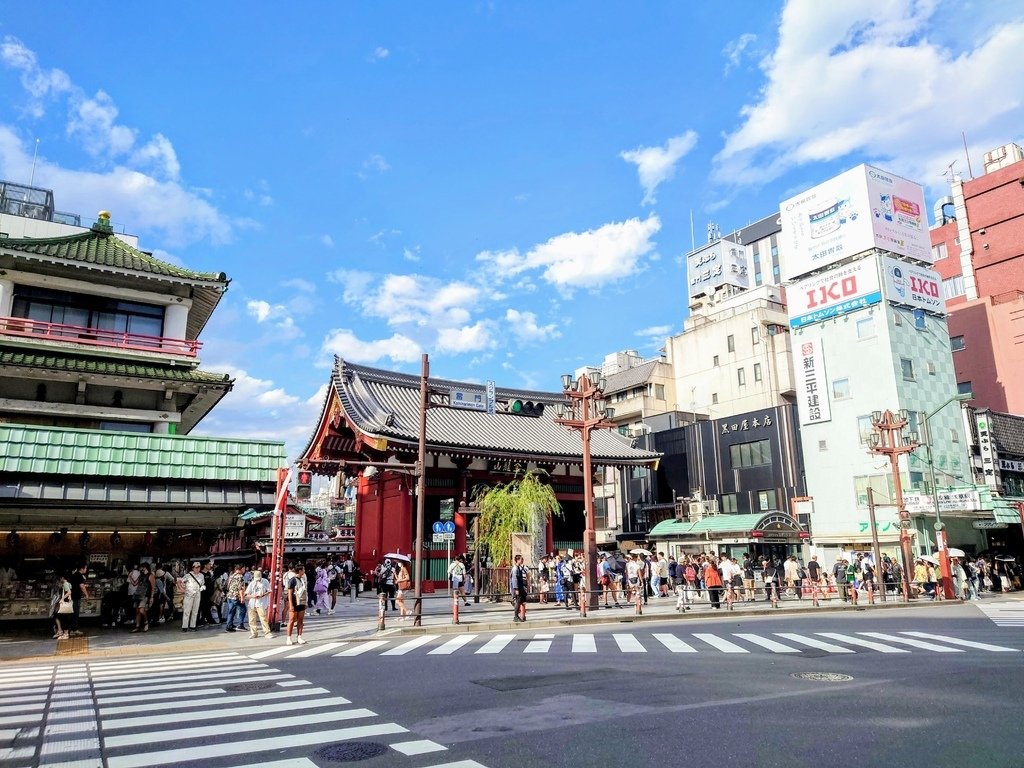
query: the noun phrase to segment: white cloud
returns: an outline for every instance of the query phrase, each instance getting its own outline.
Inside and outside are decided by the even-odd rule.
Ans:
[[[368,177],[366,171],[373,171],[379,173],[384,173],[390,170],[391,167],[384,157],[378,154],[371,154],[363,163],[362,167],[364,172],[360,174],[361,179]]]
[[[957,7],[947,5],[939,15],[934,0],[905,0],[867,5],[855,3],[822,3],[817,0],[791,0],[782,11],[778,47],[762,64],[767,80],[757,101],[742,108],[742,124],[730,134],[715,161],[713,178],[730,186],[761,185],[800,165],[859,154],[918,180],[929,181],[957,155],[961,130],[986,149],[1018,134],[1024,106],[1020,91],[1006,86],[1024,80],[1024,20],[1020,16],[987,24],[986,38],[977,41],[955,31]],[[942,30],[960,47],[956,50],[933,42]]]
[[[306,294],[312,294],[316,292],[316,284],[310,281],[300,278],[292,278],[283,282],[282,286],[289,288],[292,288]]]
[[[253,201],[263,207],[270,207],[273,203],[273,198],[270,192],[270,186],[268,181],[264,179],[260,179],[256,185],[257,189],[247,188],[242,192],[246,200]]]
[[[484,319],[472,325],[452,328],[442,328],[438,333],[436,345],[439,352],[453,354],[480,350],[492,347],[495,343],[491,331],[491,324]]]
[[[664,325],[652,326],[634,331],[634,336],[645,337],[649,337],[658,339],[662,339],[668,336],[673,331],[673,325]]]
[[[269,323],[274,326],[276,335],[282,339],[293,339],[302,335],[301,329],[296,326],[294,319],[288,309],[283,305],[278,304],[272,305],[268,302],[263,300],[249,300],[246,304],[246,312],[256,320],[257,324]]]
[[[403,248],[403,256],[407,261],[416,262],[420,261],[421,257],[420,255],[421,247],[417,245],[411,248],[407,247]]]
[[[390,55],[390,51],[384,47],[377,47],[368,57],[368,62],[375,63],[387,59]]]
[[[59,69],[45,70],[39,67],[36,55],[15,37],[6,36],[0,46],[0,60],[7,66],[20,72],[20,79],[22,86],[31,99],[26,111],[33,117],[41,117],[45,110],[44,99],[56,97],[73,89],[72,82],[68,75]]]
[[[750,33],[743,33],[738,38],[727,43],[722,52],[726,59],[726,63],[723,74],[727,74],[733,69],[739,66],[745,53],[750,45],[756,41],[757,35]]]
[[[320,238],[320,243],[326,247],[333,248],[335,244],[333,238],[328,234],[323,234]]]
[[[652,214],[644,220],[633,218],[623,222],[606,224],[596,229],[579,233],[571,232],[556,236],[522,254],[516,249],[503,252],[484,252],[477,255],[477,260],[486,263],[493,279],[507,279],[532,269],[539,269],[544,280],[566,294],[575,288],[595,289],[607,283],[622,279],[644,269],[640,258],[652,251],[655,246],[651,239],[662,227],[657,215]]]
[[[349,329],[332,329],[325,338],[322,347],[323,352],[356,362],[371,363],[387,358],[395,362],[411,362],[420,358],[421,348],[412,339],[397,333],[388,338],[371,341],[362,341]]]
[[[682,135],[669,139],[663,147],[639,147],[633,150],[620,152],[620,157],[628,162],[633,163],[637,166],[639,179],[645,193],[643,200],[644,205],[656,203],[655,192],[660,184],[674,177],[677,163],[684,156],[696,145],[698,136],[695,131],[690,130]]]
[[[252,403],[262,408],[273,409],[291,406],[300,402],[300,398],[290,394],[280,387],[275,387],[273,381],[261,379],[249,375],[246,370],[226,366],[215,369],[230,374],[235,381],[233,389],[217,408],[229,405],[237,405],[243,403]]]
[[[550,339],[559,338],[561,334],[556,323],[540,326],[537,321],[535,313],[527,311],[519,311],[510,307],[506,312],[505,319],[510,327],[510,332],[517,341],[545,341]]]

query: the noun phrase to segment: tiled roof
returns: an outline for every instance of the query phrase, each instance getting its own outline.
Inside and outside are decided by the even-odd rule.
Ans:
[[[4,239],[0,244],[3,249],[20,253],[88,264],[116,268],[155,275],[191,280],[222,283],[229,282],[224,273],[199,273],[169,264],[129,245],[98,225],[83,233],[60,237],[42,238]]]
[[[497,401],[521,399],[546,404],[541,417],[527,417],[500,411],[491,416],[482,411],[448,407],[430,407],[427,412],[427,445],[434,450],[455,449],[472,454],[509,455],[525,456],[541,460],[579,462],[582,455],[581,434],[554,422],[554,404],[565,401],[562,393],[510,389],[498,387],[495,392]],[[350,364],[338,358],[332,380],[345,412],[361,431],[371,436],[387,438],[410,444],[418,442],[420,377]],[[602,429],[591,432],[591,454],[596,463],[644,465],[654,463],[661,454],[633,449],[629,441],[613,430]],[[450,388],[466,389],[475,385],[431,378],[428,385],[432,391],[447,392]]]
[[[992,429],[996,444],[1000,451],[1021,456],[1024,456],[1024,417],[1008,414],[992,412],[991,417]]]
[[[31,354],[0,348],[0,366],[6,365],[93,374],[209,384],[225,384],[230,382],[230,376],[226,374],[210,373],[182,366],[148,365],[131,361],[115,361],[69,355],[47,354]]]
[[[269,481],[276,479],[276,469],[286,464],[284,444],[275,442],[185,436],[148,434],[4,424],[0,424],[0,472],[24,474],[51,474],[65,476],[95,476],[125,478],[162,478],[170,480]]]
[[[608,394],[632,389],[634,387],[647,383],[660,361],[653,360],[606,377],[606,385],[604,391]]]
[[[711,515],[694,522],[680,521],[674,519],[661,521],[648,533],[649,539],[661,536],[692,535],[697,534],[741,531],[742,532],[753,530],[757,525],[768,513],[756,513],[754,514],[731,514]]]

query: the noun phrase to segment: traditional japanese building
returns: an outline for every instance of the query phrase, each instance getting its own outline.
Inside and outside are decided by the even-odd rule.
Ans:
[[[584,529],[582,461],[581,435],[554,422],[554,404],[564,401],[564,394],[483,386],[432,378],[428,380],[429,404],[426,414],[425,531],[431,531],[433,522],[441,522],[442,509],[454,509],[454,552],[465,552],[471,524],[460,510],[462,502],[470,506],[478,488],[507,482],[523,470],[542,469],[559,498],[564,514],[548,523],[547,548],[581,547]],[[366,462],[413,465],[418,455],[420,413],[420,377],[363,366],[336,359],[325,404],[315,431],[297,463],[319,475],[335,476],[340,472],[358,475],[355,557],[364,569],[371,568],[385,552],[411,552],[415,534],[415,477],[405,468],[368,467]],[[633,448],[630,439],[612,430],[594,430],[590,441],[595,475],[607,467],[646,467],[656,465],[658,454]],[[435,568],[427,577],[443,580],[443,569]],[[443,544],[436,561],[446,566]]]

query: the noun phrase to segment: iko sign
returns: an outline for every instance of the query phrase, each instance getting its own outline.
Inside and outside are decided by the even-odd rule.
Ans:
[[[886,298],[891,302],[901,304],[931,312],[941,313],[945,312],[945,306],[940,275],[933,270],[888,257],[882,257],[882,267]]]
[[[813,424],[831,421],[830,404],[822,344],[821,338],[802,338],[799,342],[795,363],[798,382],[798,408],[801,425],[805,426]]]
[[[799,328],[881,302],[881,292],[875,259],[868,258],[798,281],[786,289],[791,327]]]
[[[868,165],[860,165],[783,202],[780,211],[786,255],[787,281],[873,248],[879,248],[900,255],[929,263],[933,262],[922,188],[917,184]]]
[[[687,255],[687,270],[690,298],[711,293],[720,286],[729,285],[745,288],[750,288],[750,278],[746,251],[744,246],[727,239],[719,239]]]

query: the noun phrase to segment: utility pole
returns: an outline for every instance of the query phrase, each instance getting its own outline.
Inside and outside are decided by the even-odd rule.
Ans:
[[[905,409],[901,409],[896,415],[890,410],[873,412],[871,416],[874,433],[871,437],[870,452],[887,456],[890,462],[900,529],[899,536],[903,569],[903,587],[906,600],[910,599],[910,569],[914,560],[910,536],[911,518],[905,507],[899,465],[899,456],[907,454],[918,448],[917,434],[903,432],[908,423],[909,415]]]

